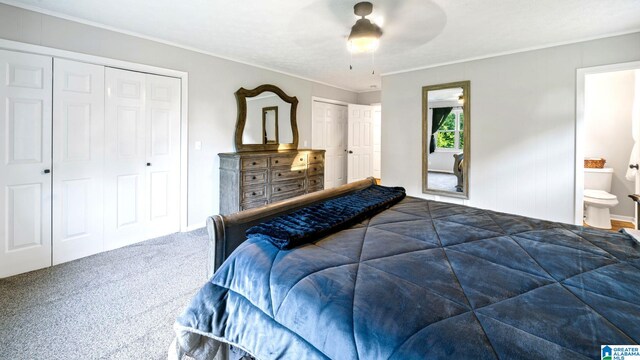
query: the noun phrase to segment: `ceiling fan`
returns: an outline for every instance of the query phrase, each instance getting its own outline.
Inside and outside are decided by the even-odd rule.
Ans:
[[[355,15],[360,17],[352,27],[348,40],[348,48],[351,53],[374,52],[379,45],[379,40],[383,33],[380,27],[365,17],[369,15],[373,12],[373,4],[369,2],[360,2],[354,5],[354,11]]]

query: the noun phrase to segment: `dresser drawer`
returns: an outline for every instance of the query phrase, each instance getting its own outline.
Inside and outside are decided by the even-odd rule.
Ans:
[[[323,175],[321,175],[317,176],[309,177],[308,181],[307,186],[309,189],[318,187],[323,187],[323,183],[324,177]]]
[[[242,159],[241,165],[241,169],[244,170],[259,169],[266,168],[268,163],[268,158],[264,157],[265,158],[250,158]]]
[[[307,170],[309,176],[319,175],[324,174],[324,165],[322,164],[310,164]]]
[[[308,155],[308,163],[311,164],[318,164],[318,163],[322,164],[324,161],[324,153],[312,153]]]
[[[272,199],[278,196],[282,196],[289,195],[291,198],[291,193],[295,192],[300,191],[304,192],[305,189],[304,184],[304,179],[299,179],[301,180],[292,181],[284,183],[278,184],[273,184],[271,188],[271,193]]]
[[[285,169],[275,169],[271,171],[272,176],[271,178],[273,183],[290,180],[294,179],[305,178],[306,174],[304,169],[295,170]]]
[[[269,203],[273,203],[284,200],[289,199],[293,197],[300,196],[305,194],[305,190],[297,190],[299,191],[290,192],[286,194],[275,196],[275,195],[271,197]]]
[[[252,202],[262,200],[266,200],[267,196],[267,185],[262,185],[264,186],[243,187],[241,193],[241,202],[244,203]]]
[[[297,168],[302,168],[306,167],[307,163],[307,154],[290,154],[286,155],[280,155],[272,156],[270,161],[272,167],[287,167],[292,169]]]
[[[242,182],[242,186],[246,186],[261,185],[265,184],[267,181],[267,169],[260,171],[251,171],[243,172],[241,176]]]
[[[259,201],[241,204],[240,207],[240,211],[247,210],[267,205],[267,200],[262,200],[264,201]]]

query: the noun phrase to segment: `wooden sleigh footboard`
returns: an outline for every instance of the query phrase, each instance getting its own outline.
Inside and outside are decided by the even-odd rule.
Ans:
[[[212,276],[233,251],[246,239],[245,233],[247,229],[257,224],[278,216],[290,213],[303,207],[352,192],[364,189],[377,183],[374,178],[370,177],[366,179],[329,189],[307,194],[257,208],[228,215],[213,215],[207,219],[207,227],[209,238],[208,277]]]
[[[209,252],[207,266],[208,280],[219,269],[222,264],[239,245],[247,239],[245,233],[248,228],[275,217],[286,214],[307,206],[369,187],[377,183],[373,177],[341,186],[336,188],[324,190],[289,199],[262,207],[248,210],[228,215],[213,215],[207,219],[207,224],[209,247]],[[191,358],[211,360],[215,353],[215,360],[229,360],[237,357],[229,351],[229,345],[222,341],[208,338],[193,346],[195,353],[184,351],[175,338],[169,349],[169,360],[182,360],[187,353]]]

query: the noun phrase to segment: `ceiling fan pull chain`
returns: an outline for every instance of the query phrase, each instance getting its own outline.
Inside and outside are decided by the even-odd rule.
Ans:
[[[349,53],[350,57],[349,64],[349,69],[351,70],[353,69],[352,64],[352,60],[353,56],[351,55],[353,55],[351,51]]]
[[[374,51],[370,54],[372,54],[372,75],[375,75],[375,51]]]

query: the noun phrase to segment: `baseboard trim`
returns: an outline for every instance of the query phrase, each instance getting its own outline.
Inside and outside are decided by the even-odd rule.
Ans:
[[[189,225],[184,229],[180,232],[187,232],[203,228],[207,225],[206,224],[205,222],[200,222],[202,223],[198,223]]]

